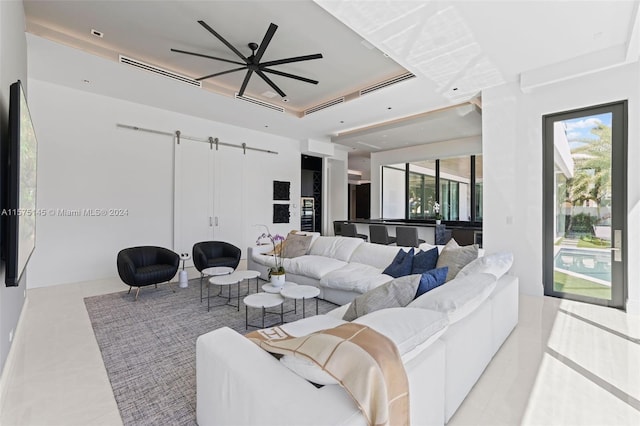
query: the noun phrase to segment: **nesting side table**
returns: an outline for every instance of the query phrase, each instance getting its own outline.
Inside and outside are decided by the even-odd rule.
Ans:
[[[265,317],[266,313],[275,313],[273,312],[267,312],[265,309],[280,306],[280,324],[283,324],[283,303],[284,299],[281,295],[273,293],[265,293],[257,293],[246,296],[243,300],[245,307],[245,327],[247,330],[249,326],[259,328],[265,328]],[[262,321],[261,325],[248,324],[248,307],[261,309],[261,315]],[[269,326],[279,324],[276,323]]]

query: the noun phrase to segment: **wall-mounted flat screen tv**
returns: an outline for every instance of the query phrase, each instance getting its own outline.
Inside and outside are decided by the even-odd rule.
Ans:
[[[9,125],[8,138],[2,145],[4,195],[2,211],[3,225],[3,253],[6,267],[5,276],[5,282],[7,286],[18,286],[27,264],[35,248],[36,222],[36,187],[37,165],[37,142],[33,125],[22,86],[19,80],[10,86]]]

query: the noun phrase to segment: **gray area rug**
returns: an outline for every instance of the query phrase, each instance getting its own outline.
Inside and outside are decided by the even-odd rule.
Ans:
[[[126,290],[122,292],[86,298],[85,303],[124,425],[196,425],[195,347],[197,336],[227,325],[242,334],[246,333],[245,326],[245,307],[241,304],[239,312],[232,306],[218,306],[207,312],[206,298],[201,304],[199,297],[199,280],[190,280],[188,288],[183,289],[172,283],[175,294],[163,283],[157,290],[152,286],[142,288],[137,302],[134,302],[135,287],[129,295]],[[260,320],[259,310],[249,308],[249,323],[259,324]],[[335,304],[319,300],[319,312],[324,313],[335,308]],[[298,313],[285,314],[285,322],[301,318],[301,305],[298,301]],[[306,301],[307,316],[315,313],[315,301]],[[211,298],[212,305],[225,303],[227,298]],[[284,310],[293,309],[293,300],[286,300]],[[267,314],[267,323],[278,320],[279,316]],[[251,294],[256,291],[255,280],[251,280]],[[247,292],[246,281],[241,287],[241,295]]]

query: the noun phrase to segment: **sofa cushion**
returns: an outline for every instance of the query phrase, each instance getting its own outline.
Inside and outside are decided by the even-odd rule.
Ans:
[[[474,274],[458,278],[448,282],[424,294],[417,298],[408,305],[409,307],[422,308],[439,311],[447,314],[450,324],[454,323],[465,317],[476,309],[491,293],[496,285],[496,278],[490,274]]]
[[[444,267],[442,268],[432,269],[421,274],[421,279],[416,294],[416,298],[429,291],[445,283],[448,271],[448,267]]]
[[[477,273],[489,273],[493,275],[498,279],[503,275],[511,268],[513,261],[513,254],[508,252],[498,252],[493,254],[477,258],[462,268],[458,273],[457,277],[460,277]]]
[[[338,269],[346,265],[348,263],[328,257],[309,255],[288,259],[283,259],[283,265],[286,272],[298,275],[302,275],[319,280],[325,275],[330,272]]]
[[[449,268],[446,282],[454,279],[460,270],[470,262],[478,258],[478,247],[474,245],[466,246],[459,246],[455,240],[451,239],[444,247],[441,253],[439,254],[436,266],[438,268],[446,266]]]
[[[360,293],[364,293],[368,291],[392,280],[394,278],[383,273],[380,269],[368,265],[352,262],[323,276],[320,281],[320,287],[324,287],[352,291],[356,291]]]
[[[306,254],[309,249],[311,244],[312,236],[310,235],[303,235],[291,232],[293,233],[289,233],[287,237],[283,243],[282,256],[284,258],[292,258],[302,256]]]
[[[448,327],[448,318],[444,313],[430,310],[404,307],[395,307],[376,311],[357,318],[353,322],[368,326],[387,337],[395,343],[401,356],[412,350],[427,340],[433,335]]]
[[[365,242],[357,247],[349,261],[369,265],[377,268],[382,271],[390,264],[398,253],[399,247],[380,244],[369,243]]]
[[[414,250],[412,247],[409,252],[399,249],[397,254],[391,263],[384,269],[383,273],[391,276],[395,278],[411,274],[412,264],[413,264]]]
[[[438,258],[438,250],[436,246],[426,251],[422,251],[422,250],[415,254],[413,261],[411,274],[421,274],[428,271],[433,270],[436,266]]]
[[[381,309],[393,307],[404,307],[413,300],[420,281],[420,275],[410,275],[395,279],[363,294],[354,299],[342,318],[347,321],[351,321],[361,316]]]
[[[311,246],[309,251],[309,255],[322,256],[348,262],[356,248],[364,242],[361,238],[340,237],[328,236],[319,236]]]

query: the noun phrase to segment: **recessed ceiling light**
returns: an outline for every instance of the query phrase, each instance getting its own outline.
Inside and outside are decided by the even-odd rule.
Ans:
[[[341,124],[345,122],[343,121],[342,119],[340,122]]]
[[[388,110],[391,110],[393,108],[391,107],[387,107]]]
[[[283,98],[282,101],[286,103],[290,101],[289,100],[288,98]]]
[[[91,35],[101,38],[103,38],[104,34],[100,31],[93,29],[90,30]]]
[[[456,87],[451,90],[456,91],[459,89]]]
[[[263,127],[267,128],[270,126],[266,125]]]
[[[90,83],[90,80],[86,79],[83,79],[82,82],[87,84]]]
[[[389,55],[388,54],[383,52],[383,56],[386,58],[389,58]]]

